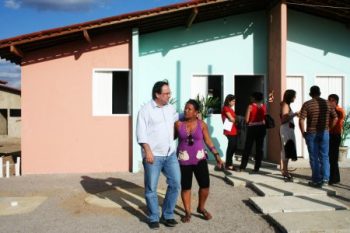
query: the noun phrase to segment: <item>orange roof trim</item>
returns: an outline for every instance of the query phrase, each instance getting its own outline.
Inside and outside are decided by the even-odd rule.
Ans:
[[[131,13],[119,15],[86,22],[85,23],[75,24],[67,26],[26,34],[2,40],[0,40],[0,48],[17,45],[38,40],[44,39],[67,34],[101,27],[133,21],[157,15],[160,15],[195,7],[197,6],[211,4],[209,3],[225,2],[229,0],[194,0],[182,3],[174,4],[162,7],[155,8],[148,10],[139,11]]]

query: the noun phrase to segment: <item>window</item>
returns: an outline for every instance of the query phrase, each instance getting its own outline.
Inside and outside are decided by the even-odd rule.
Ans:
[[[216,114],[220,113],[220,107],[222,104],[222,99],[223,87],[222,83],[223,77],[222,75],[195,75],[192,77],[191,84],[191,98],[196,99],[197,95],[201,96],[200,97],[200,98],[210,96],[215,98],[216,96],[219,100],[219,102],[218,106],[213,109],[213,113]]]
[[[130,114],[131,102],[130,90],[130,86],[129,71],[102,70],[94,70],[93,77],[93,83],[92,87],[93,97],[93,116],[106,116],[116,114]]]
[[[21,109],[10,109],[10,117],[21,117]]]
[[[321,97],[325,99],[328,99],[328,95],[333,94],[337,94],[339,97],[339,105],[342,106],[343,100],[343,77],[341,76],[317,76],[316,79],[315,85],[317,85],[320,87],[321,93]]]

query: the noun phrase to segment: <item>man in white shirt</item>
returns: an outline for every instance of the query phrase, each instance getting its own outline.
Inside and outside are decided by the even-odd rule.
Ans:
[[[149,227],[152,229],[159,229],[159,207],[157,191],[160,171],[166,176],[168,186],[162,208],[162,215],[161,220],[167,227],[173,227],[178,223],[174,218],[174,211],[180,189],[180,172],[179,165],[176,154],[176,149],[174,141],[174,124],[178,117],[175,109],[169,102],[171,95],[169,84],[165,81],[160,81],[155,83],[152,92],[152,100],[143,106],[139,111],[137,121],[136,130],[137,142],[142,146],[143,165],[144,167],[145,197],[149,214]]]

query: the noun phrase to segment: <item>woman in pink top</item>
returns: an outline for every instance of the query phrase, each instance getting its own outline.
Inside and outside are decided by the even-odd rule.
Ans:
[[[240,171],[245,170],[247,165],[250,153],[254,142],[256,147],[255,160],[254,172],[258,172],[260,168],[263,155],[263,146],[264,140],[266,133],[265,120],[266,110],[266,106],[263,102],[263,94],[260,92],[254,92],[251,97],[252,97],[252,103],[248,106],[245,117],[245,120],[247,124],[247,132],[245,146],[241,161]]]
[[[181,196],[185,211],[185,215],[181,219],[182,222],[189,222],[191,218],[191,197],[192,179],[194,174],[199,187],[197,213],[201,214],[205,220],[209,220],[213,217],[205,208],[205,204],[209,194],[209,188],[210,184],[208,167],[206,159],[205,145],[208,147],[215,157],[218,167],[221,168],[222,164],[221,158],[212,141],[209,134],[207,124],[203,121],[198,119],[197,117],[199,113],[199,103],[191,98],[185,105],[184,114],[184,120],[175,122],[175,133],[179,140],[177,151],[179,163],[180,163],[181,177]]]

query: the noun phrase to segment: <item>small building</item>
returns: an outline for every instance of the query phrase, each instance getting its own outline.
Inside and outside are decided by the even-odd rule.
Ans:
[[[7,82],[0,80],[0,137],[12,137],[21,138],[21,90],[7,86],[6,87]]]
[[[350,3],[337,0],[310,0],[306,3],[302,0],[258,0],[240,1],[218,0],[198,0],[92,21],[15,37],[0,41],[0,57],[21,65],[22,83],[22,174],[87,172],[138,171],[141,166],[140,148],[134,135],[137,113],[143,103],[151,99],[151,90],[154,82],[165,79],[169,80],[176,103],[176,107],[180,112],[186,100],[199,94],[205,95],[210,92],[222,101],[227,94],[235,94],[237,98],[236,113],[243,116],[252,91],[262,91],[266,97],[268,92],[274,90],[275,102],[269,106],[269,111],[276,121],[277,127],[269,131],[266,141],[265,158],[278,163],[280,155],[279,124],[279,103],[285,90],[291,88],[298,92],[297,101],[293,107],[295,111],[299,109],[302,102],[307,100],[309,88],[313,85],[320,85],[323,97],[329,93],[339,93],[342,106],[349,107],[350,71]],[[223,156],[227,141],[223,134],[220,114],[214,114],[208,119],[209,131]],[[298,133],[298,155],[307,159],[307,152],[303,145],[303,140]]]

